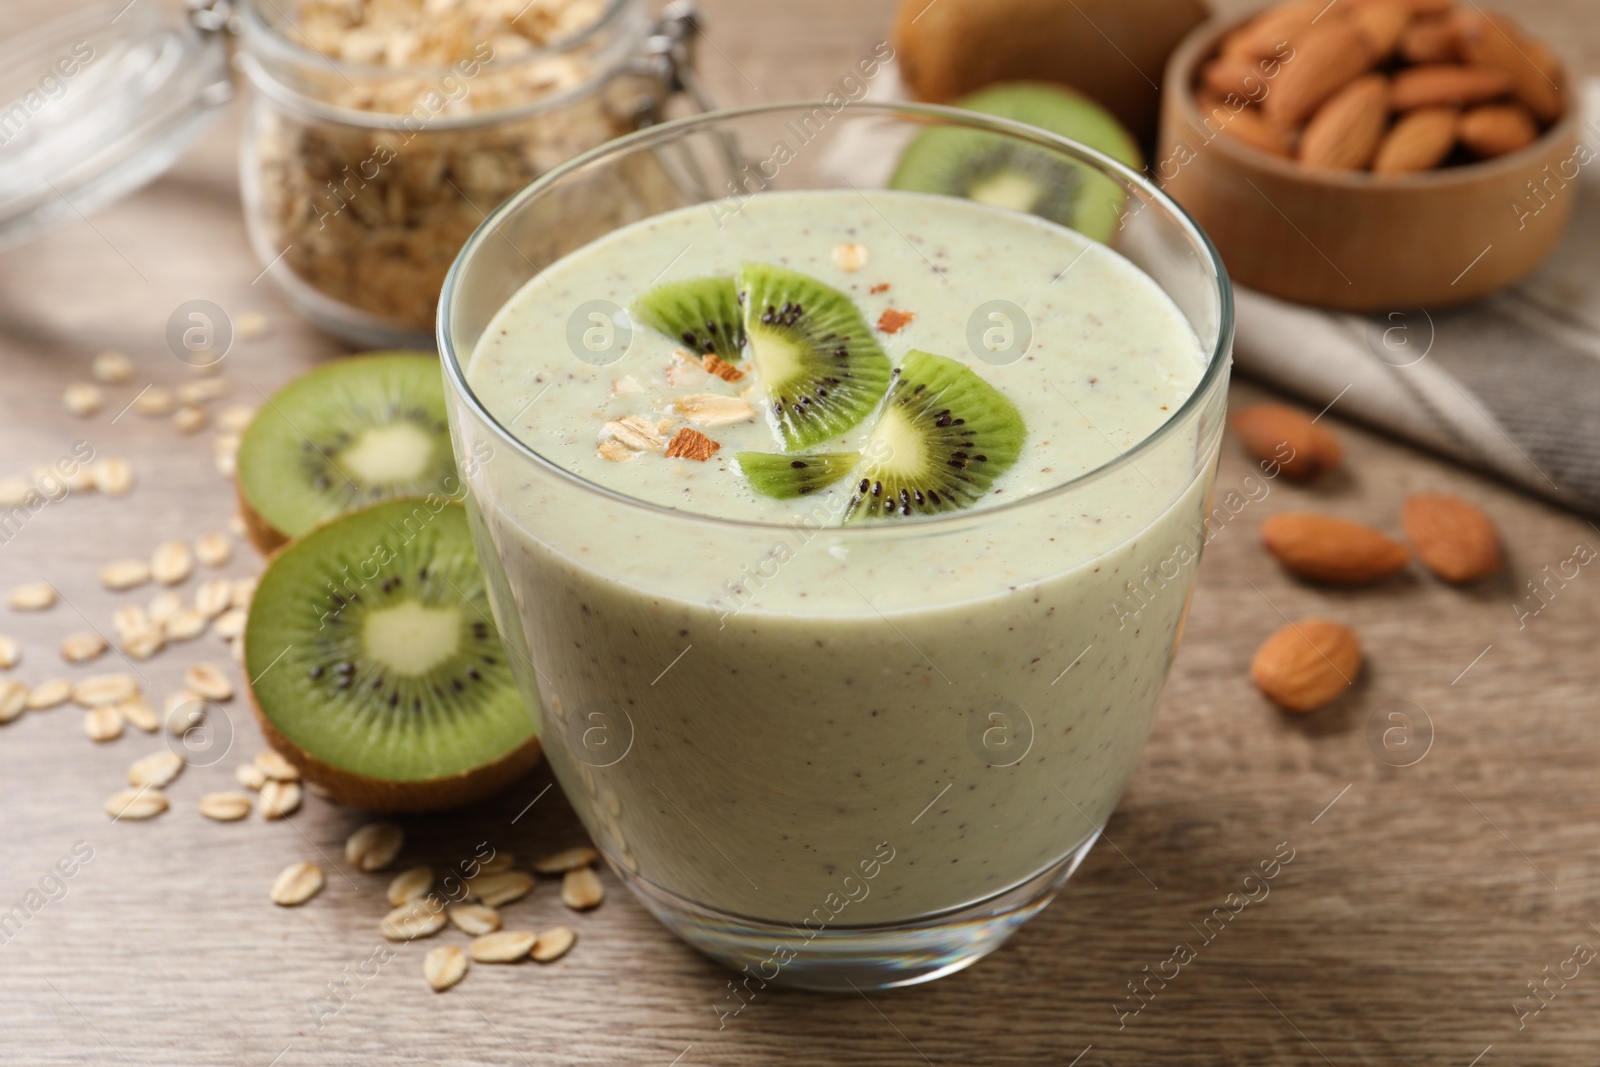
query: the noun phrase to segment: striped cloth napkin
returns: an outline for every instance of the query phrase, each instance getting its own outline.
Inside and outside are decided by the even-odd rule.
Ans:
[[[1244,289],[1237,290],[1237,368],[1308,401],[1489,472],[1584,513],[1600,515],[1600,175],[1592,164],[1562,194],[1577,196],[1572,223],[1554,255],[1533,275],[1512,289],[1472,304],[1444,310],[1409,309],[1376,316],[1329,313],[1291,304]],[[1600,80],[1584,85],[1585,111],[1600,117]],[[1600,121],[1590,121],[1582,135],[1590,148],[1600,153]]]

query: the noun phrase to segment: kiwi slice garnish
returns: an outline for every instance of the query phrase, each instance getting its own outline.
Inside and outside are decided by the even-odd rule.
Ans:
[[[423,811],[455,806],[488,795],[528,770],[541,754],[534,719],[518,693],[489,604],[463,506],[433,497],[387,501],[348,513],[290,542],[268,565],[252,598],[245,634],[245,663],[258,720],[270,744],[337,800],[372,810]]]
[[[1103,243],[1115,232],[1126,195],[1121,185],[1096,171],[1052,152],[998,134],[944,125],[921,132],[904,151],[889,184],[893,188],[962,197],[1047,218]],[[991,87],[955,101],[955,106],[1028,124],[1095,148],[1138,171],[1143,159],[1133,138],[1110,113],[1089,98],[1059,86],[1021,82]]]
[[[881,400],[890,379],[890,363],[867,322],[848,296],[804,274],[767,264],[744,264],[738,273],[737,290],[744,307],[744,322],[771,423],[786,450],[797,451],[839,437],[867,417]]]
[[[731,277],[710,277],[664,283],[653,288],[635,300],[631,310],[633,317],[661,333],[684,344],[696,355],[714,354],[728,362],[741,360],[746,339],[742,309],[739,304],[735,282]]]
[[[235,467],[242,512],[252,540],[265,552],[349,509],[386,499],[445,491],[455,469],[447,422],[441,367],[433,354],[418,352],[384,352],[336,361],[298,377],[265,402],[242,436]]]
[[[753,452],[739,452],[735,457],[742,472],[756,491],[770,497],[785,499],[806,495],[833,484],[849,474],[861,459],[856,452],[811,453],[802,455]]]
[[[1011,401],[967,366],[947,358],[913,349],[896,370],[886,401],[851,476],[856,479],[844,521],[939,514],[970,507],[985,494],[996,478],[1017,461],[1025,436],[1025,422]]]

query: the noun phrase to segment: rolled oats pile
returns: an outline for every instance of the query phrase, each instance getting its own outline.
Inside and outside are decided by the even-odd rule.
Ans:
[[[570,157],[633,129],[642,102],[654,87],[636,74],[607,77],[588,44],[547,52],[596,23],[606,11],[603,0],[299,0],[287,36],[342,65],[309,63],[290,87],[324,104],[395,118],[369,125],[319,118],[273,101],[257,106],[251,136],[259,178],[259,203],[250,206],[265,242],[295,277],[324,296],[403,328],[430,331],[443,278],[459,250],[488,212],[541,173]],[[560,96],[552,107],[528,107]]]

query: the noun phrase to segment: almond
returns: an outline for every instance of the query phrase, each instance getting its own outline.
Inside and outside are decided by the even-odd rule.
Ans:
[[[1207,114],[1206,123],[1208,127],[1261,151],[1284,158],[1292,158],[1294,143],[1292,132],[1267,120],[1258,109],[1247,107],[1236,110],[1226,104],[1217,104],[1208,109],[1202,108]]]
[[[1266,85],[1257,63],[1243,56],[1233,55],[1223,55],[1205,64],[1201,70],[1200,81],[1201,87],[1221,98],[1257,99]]]
[[[1275,463],[1284,475],[1294,480],[1306,480],[1337,468],[1343,460],[1343,446],[1335,434],[1297,409],[1285,405],[1259,404],[1242,409],[1233,415],[1232,424],[1251,453],[1264,463]]]
[[[703,462],[721,448],[720,444],[696,430],[689,428],[683,428],[678,431],[667,445],[665,452],[666,458],[683,458]]]
[[[1284,59],[1277,77],[1261,104],[1268,117],[1286,125],[1297,125],[1306,120],[1324,101],[1371,67],[1374,61],[1361,31],[1349,22],[1329,17],[1295,39],[1293,57]]]
[[[1388,112],[1388,81],[1382,74],[1363,75],[1336,93],[1316,111],[1300,139],[1299,158],[1306,165],[1343,170],[1364,170],[1371,162],[1384,136]]]
[[[1413,15],[1423,16],[1436,15],[1449,11],[1453,7],[1454,0],[1400,0]],[[1387,0],[1349,0],[1349,6],[1356,9],[1375,3],[1383,3]]]
[[[1449,154],[1455,143],[1459,112],[1452,108],[1421,108],[1408,113],[1395,123],[1380,145],[1372,166],[1374,173],[1383,174],[1408,173],[1429,170],[1439,165]]]
[[[1362,654],[1358,638],[1347,626],[1326,620],[1305,620],[1285,626],[1276,632],[1258,649],[1251,666],[1251,678],[1266,696],[1287,710],[1302,713],[1312,711],[1336,699],[1357,677],[1361,668]]]
[[[1460,64],[1429,64],[1398,71],[1394,76],[1391,88],[1390,103],[1395,111],[1407,111],[1422,107],[1447,106],[1465,106],[1490,101],[1509,92],[1512,84],[1511,76],[1499,68]]]
[[[1384,0],[1363,5],[1352,10],[1349,17],[1362,34],[1371,53],[1379,62],[1387,58],[1395,51],[1401,35],[1411,20],[1412,12],[1408,5],[1394,0]]]
[[[1275,54],[1280,47],[1310,27],[1326,5],[1322,0],[1295,0],[1270,7],[1224,38],[1221,51],[1224,56],[1237,56],[1252,60],[1264,58]]]
[[[1525,39],[1506,20],[1488,17],[1477,11],[1461,11],[1453,21],[1459,32],[1461,52],[1470,62],[1502,70],[1511,78],[1511,94],[1539,119],[1547,123],[1555,121],[1563,112],[1560,64],[1543,43]]]
[[[1285,513],[1271,516],[1261,526],[1261,536],[1265,547],[1288,569],[1299,576],[1314,581],[1344,584],[1362,584],[1388,577],[1406,566],[1410,555],[1405,546],[1370,527],[1338,518],[1304,513]]]
[[[1402,527],[1424,565],[1440,578],[1452,582],[1469,582],[1491,575],[1501,568],[1503,555],[1496,527],[1480,509],[1462,499],[1442,493],[1414,493],[1405,500],[1401,514]]]
[[[1492,158],[1511,153],[1534,142],[1539,134],[1537,123],[1532,113],[1520,104],[1482,106],[1472,109],[1461,115],[1456,132],[1457,138],[1475,156],[1481,159]]]
[[[1414,64],[1427,64],[1456,62],[1462,58],[1462,41],[1460,29],[1454,19],[1446,17],[1413,20],[1405,29],[1398,43],[1398,52],[1408,62]]]

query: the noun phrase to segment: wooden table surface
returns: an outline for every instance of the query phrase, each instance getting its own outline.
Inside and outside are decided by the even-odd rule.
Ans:
[[[208,823],[194,811],[200,794],[232,787],[231,770],[261,747],[253,722],[236,701],[228,710],[232,752],[173,784],[174,810],[151,823],[111,823],[100,810],[133,759],[163,744],[140,733],[96,746],[71,708],[31,714],[0,730],[0,914],[31,899],[27,924],[0,940],[0,1063],[21,1065],[624,1064],[1341,1064],[1580,1064],[1600,1055],[1600,966],[1576,946],[1600,945],[1600,778],[1595,773],[1600,577],[1585,569],[1519,625],[1524,585],[1600,538],[1584,520],[1339,421],[1349,448],[1348,471],[1314,491],[1280,483],[1221,530],[1207,552],[1187,633],[1146,755],[1106,836],[1056,902],[988,961],[930,986],[860,997],[766,991],[719,1029],[726,975],[670,937],[606,875],[607,904],[573,920],[581,942],[555,967],[477,968],[457,990],[435,996],[420,977],[425,941],[384,952],[377,928],[384,877],[347,871],[340,843],[363,818],[313,797],[287,822]],[[337,347],[296,319],[258,273],[243,232],[235,178],[236,108],[164,178],[121,204],[0,257],[0,478],[55,460],[81,441],[134,462],[139,485],[125,500],[78,495],[49,505],[0,544],[0,588],[49,579],[64,601],[44,615],[0,612],[0,629],[25,645],[15,676],[31,683],[94,670],[62,664],[55,647],[67,633],[106,625],[119,598],[97,586],[100,563],[228,524],[234,498],[210,460],[210,432],[182,438],[163,422],[116,414],[140,384],[189,381],[162,337],[171,309],[192,297],[270,316],[270,336],[240,345],[225,363],[236,400],[250,403]],[[1506,532],[1511,560],[1503,578],[1464,592],[1415,576],[1377,591],[1329,592],[1289,581],[1256,546],[1256,526],[1273,511],[1312,506],[1394,528],[1400,498],[1414,489],[1447,489],[1482,503]],[[890,0],[754,4],[707,0],[706,79],[726,102],[808,96],[886,32]],[[1360,631],[1371,657],[1355,691],[1319,715],[1292,719],[1270,708],[1245,679],[1250,656],[1282,614],[1342,618]],[[497,802],[465,814],[408,821],[408,855],[446,865],[484,841],[527,855],[582,839],[578,824],[554,789],[513,822],[549,781],[544,771]],[[60,394],[106,347],[129,352],[139,371],[92,419],[65,415]],[[1525,20],[1595,65],[1600,33],[1583,0],[1528,2]],[[1295,852],[1269,891],[1206,943],[1197,926],[1285,841]],[[329,887],[301,910],[276,909],[266,888],[286,863],[323,857]],[[230,665],[224,645],[210,636],[139,666],[156,698],[177,687],[184,664],[202,656]],[[1136,1016],[1126,985],[1168,961],[1181,942],[1196,955]],[[1418,723],[1411,766],[1372,739],[1398,709]],[[507,915],[537,928],[569,917],[547,884]],[[74,847],[93,852],[52,900],[28,896]],[[1218,493],[1242,486],[1251,464],[1232,440],[1224,446]],[[258,564],[242,544],[227,573],[245,575]],[[1264,395],[1239,383],[1236,404]]]

